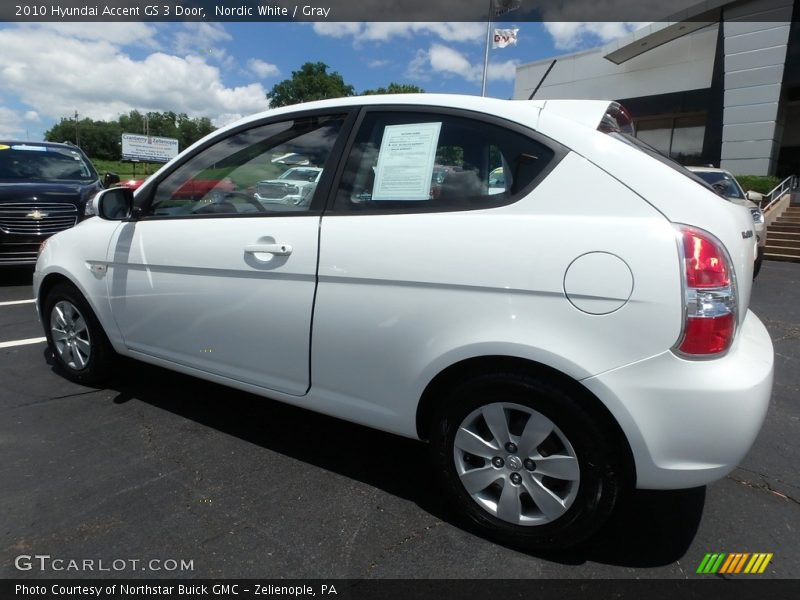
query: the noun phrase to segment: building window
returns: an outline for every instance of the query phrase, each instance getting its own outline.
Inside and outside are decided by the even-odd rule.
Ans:
[[[670,157],[684,165],[698,165],[702,163],[703,142],[705,133],[706,114],[686,115],[641,119],[636,122],[636,137],[656,149],[663,154]]]

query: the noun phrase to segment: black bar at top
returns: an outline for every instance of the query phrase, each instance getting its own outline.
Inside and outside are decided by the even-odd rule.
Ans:
[[[0,21],[19,22],[143,21],[268,22],[347,22],[351,21],[418,22],[486,22],[488,15],[490,0],[309,0],[305,2],[292,0],[4,0],[0,5]],[[603,0],[521,0],[521,7],[494,18],[498,22],[618,22],[717,21],[721,10],[741,12],[737,7],[747,3],[745,14],[736,17],[742,20],[772,22],[786,21],[794,18],[792,8],[799,0],[750,0],[746,2],[719,0]],[[500,8],[510,0],[494,0]],[[761,7],[752,11],[756,1]]]

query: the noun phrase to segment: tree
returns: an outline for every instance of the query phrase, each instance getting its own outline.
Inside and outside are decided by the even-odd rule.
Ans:
[[[116,121],[95,121],[85,118],[77,122],[77,128],[79,136],[79,145],[91,159],[120,160],[121,156],[120,142],[122,133],[144,134],[147,130],[151,136],[177,138],[180,150],[184,149],[216,129],[208,117],[190,118],[186,113],[162,112],[149,112],[145,115],[134,109],[126,115],[120,115]],[[62,118],[59,123],[46,132],[44,137],[47,141],[76,143],[76,124],[75,118]]]
[[[414,93],[425,93],[425,90],[413,84],[403,84],[391,82],[386,88],[382,87],[364,90],[361,95],[397,94]]]
[[[298,103],[324,99],[351,96],[355,94],[353,86],[345,83],[341,75],[335,71],[328,73],[329,66],[321,62],[312,63],[308,62],[301,66],[300,70],[292,72],[292,77],[275,84],[267,95],[271,107],[280,107]]]
[[[118,123],[114,122],[96,121],[86,118],[77,121],[73,118],[63,118],[44,134],[45,141],[79,143],[80,147],[91,157],[106,160],[114,160],[119,158],[118,144],[121,132]]]

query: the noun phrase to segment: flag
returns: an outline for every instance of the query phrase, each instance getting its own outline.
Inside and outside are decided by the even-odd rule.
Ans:
[[[521,0],[493,0],[494,6],[494,12],[495,16],[500,16],[507,13],[520,8],[521,4]]]
[[[494,29],[494,32],[492,48],[503,48],[509,45],[516,45],[517,41],[517,34],[520,29]]]

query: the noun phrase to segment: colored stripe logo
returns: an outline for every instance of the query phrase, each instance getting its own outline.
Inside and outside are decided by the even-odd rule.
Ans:
[[[764,573],[773,556],[773,553],[707,553],[698,567],[696,573],[701,574],[760,574]]]

